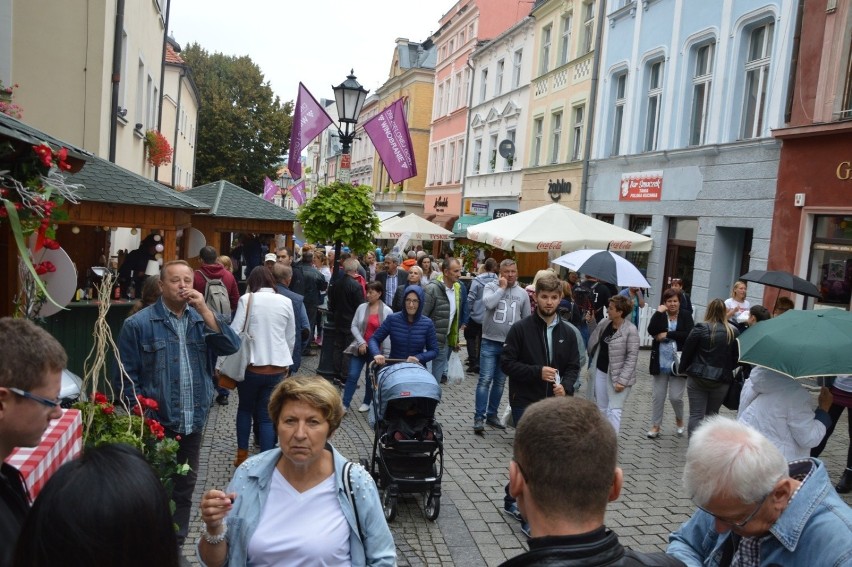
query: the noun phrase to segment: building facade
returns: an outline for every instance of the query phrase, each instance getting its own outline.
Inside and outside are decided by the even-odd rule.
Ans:
[[[424,188],[426,184],[430,118],[432,109],[436,51],[431,39],[420,44],[401,37],[396,42],[388,80],[375,91],[378,99],[376,113],[380,112],[400,98],[404,98],[405,115],[408,124],[417,171],[417,175],[398,184],[392,183],[377,154],[374,159],[373,174],[375,192],[374,205],[377,211],[390,212],[422,213],[424,205]]]
[[[473,75],[468,60],[473,50],[484,42],[496,38],[529,14],[529,5],[512,0],[458,0],[440,20],[440,28],[432,37],[437,53],[434,82],[434,104],[432,111],[427,180],[422,213],[435,223],[451,230],[461,211],[464,158],[467,145],[468,113]]]
[[[651,286],[651,301],[657,301],[673,276],[683,278],[700,318],[709,299],[729,297],[733,282],[745,271],[767,267],[780,148],[770,132],[783,124],[795,30],[796,4],[789,0],[723,0],[715,3],[692,0],[646,0],[642,2],[622,0],[609,7],[603,42],[595,131],[585,212],[638,232],[648,230],[655,242],[645,265]],[[762,303],[763,286],[751,284],[747,295],[752,303]]]
[[[157,180],[179,191],[193,187],[195,152],[197,136],[197,122],[200,97],[190,69],[180,55],[180,46],[171,38],[167,38],[163,88],[162,113],[160,130],[169,141],[173,149],[172,162],[167,165],[157,168]]]
[[[849,1],[816,0],[804,3],[803,17],[799,23],[801,42],[795,69],[796,80],[789,106],[789,121],[772,133],[782,144],[770,246],[768,268],[789,271],[816,284],[823,295],[818,300],[792,295],[798,307],[828,307],[850,309],[850,291],[852,287],[852,144],[852,8]],[[774,303],[777,293],[766,293],[767,303]]]
[[[526,146],[523,142],[529,116],[529,94],[534,20],[528,16],[493,40],[475,50],[469,59],[473,77],[470,117],[466,138],[469,142],[464,159],[465,168],[462,215],[452,229],[460,236],[464,236],[466,227],[479,222],[519,211]]]
[[[592,0],[538,0],[531,14],[535,21],[535,40],[528,56],[532,66],[532,78],[528,102],[530,118],[526,130],[525,168],[523,177],[521,207],[525,210],[555,202],[578,210],[585,154],[586,128],[589,115],[597,4]]]
[[[373,187],[373,169],[375,158],[375,149],[370,138],[363,129],[363,125],[378,113],[378,97],[373,93],[366,98],[361,111],[356,131],[356,136],[352,143],[351,152],[351,184],[356,185],[365,185]]]

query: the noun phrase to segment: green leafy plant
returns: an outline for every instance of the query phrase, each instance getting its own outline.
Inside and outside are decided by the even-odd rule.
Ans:
[[[319,186],[316,195],[302,205],[297,214],[297,219],[302,225],[306,240],[314,242],[334,242],[336,247],[345,242],[352,250],[359,251],[373,249],[372,241],[379,228],[379,220],[373,209],[372,188],[365,185],[354,186],[347,183],[335,182],[325,186]]]

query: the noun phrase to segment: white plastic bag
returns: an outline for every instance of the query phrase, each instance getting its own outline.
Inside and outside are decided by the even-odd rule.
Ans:
[[[510,405],[507,405],[500,419],[501,424],[505,427],[515,427],[515,425]]]
[[[458,353],[454,351],[450,354],[448,362],[447,373],[447,380],[449,385],[456,385],[462,383],[465,377],[463,366]]]

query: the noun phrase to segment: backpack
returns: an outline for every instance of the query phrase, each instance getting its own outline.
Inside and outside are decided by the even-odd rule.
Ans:
[[[206,282],[204,292],[204,296],[205,302],[210,309],[217,313],[230,317],[231,313],[230,299],[228,291],[222,279],[220,278],[209,278],[204,272],[199,271]]]

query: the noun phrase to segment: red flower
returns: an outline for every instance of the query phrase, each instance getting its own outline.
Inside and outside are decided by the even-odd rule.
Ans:
[[[50,168],[53,164],[53,155],[52,151],[49,146],[45,144],[41,144],[33,147],[33,149],[36,154],[41,160],[44,166]]]
[[[94,399],[95,403],[99,404],[108,403],[108,399],[107,398],[104,394],[99,392],[95,392],[94,397]]]
[[[112,405],[105,404],[100,406],[103,413],[109,415],[110,415],[114,414],[115,410],[114,406]]]
[[[142,414],[142,410],[140,406],[138,405],[134,405],[132,409],[132,413],[138,416],[141,416]]]
[[[174,439],[177,441],[181,441],[182,440],[182,436],[180,435],[176,435]]]
[[[68,153],[67,148],[63,147],[59,151],[54,153],[55,156],[58,162],[59,168],[64,171],[70,171],[72,166],[67,163],[67,155]]]
[[[44,275],[48,273],[52,273],[56,271],[55,265],[48,261],[45,261],[40,263],[35,266],[35,270],[37,275]]]
[[[44,247],[51,250],[56,250],[60,248],[60,244],[55,240],[47,238],[45,238],[43,244]]]

